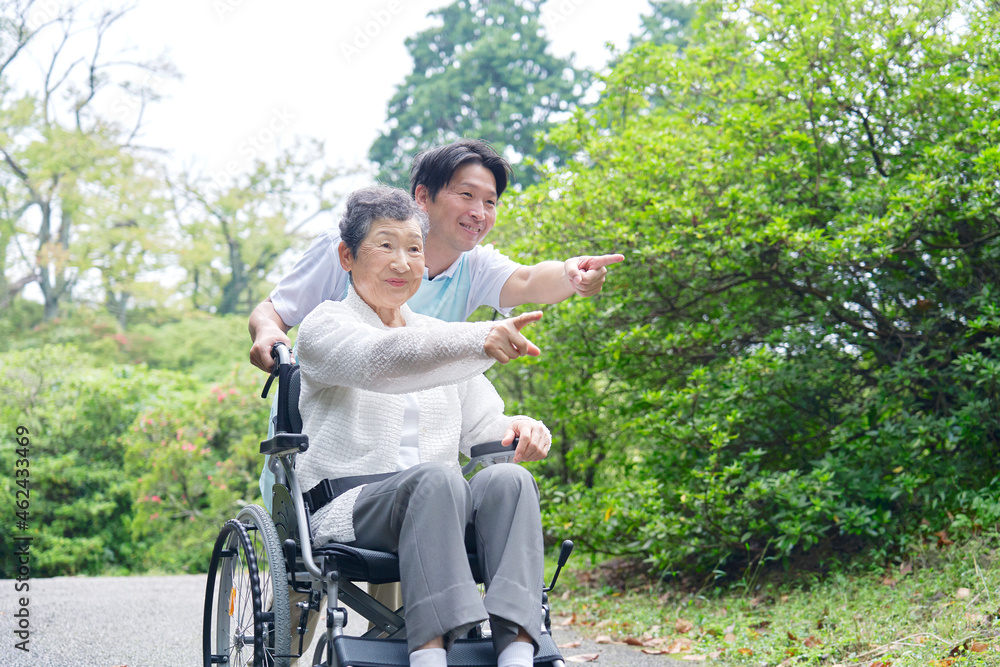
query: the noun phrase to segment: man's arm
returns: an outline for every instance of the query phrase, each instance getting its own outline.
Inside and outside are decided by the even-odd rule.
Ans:
[[[529,266],[522,266],[515,270],[504,284],[500,294],[500,307],[509,308],[529,303],[551,304],[560,302],[575,294],[590,297],[600,292],[604,283],[608,265],[623,261],[625,256],[618,254],[613,255],[572,257],[564,262],[548,261]]]
[[[275,342],[281,341],[291,349],[291,342],[286,334],[289,328],[275,310],[270,298],[267,298],[254,309],[249,319],[248,327],[252,343],[250,354],[251,364],[269,373],[274,362],[270,353]]]

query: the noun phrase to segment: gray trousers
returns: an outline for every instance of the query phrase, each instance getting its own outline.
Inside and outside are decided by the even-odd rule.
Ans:
[[[424,463],[398,473],[388,480],[367,485],[361,492],[354,505],[355,546],[398,553],[409,652],[442,635],[447,648],[471,628],[489,618],[497,655],[512,642],[522,627],[538,648],[542,623],[541,594],[543,586],[543,546],[538,491],[532,475],[518,464],[499,464],[483,469],[468,482],[445,464]],[[470,570],[466,548],[475,547],[487,592],[482,598]]]

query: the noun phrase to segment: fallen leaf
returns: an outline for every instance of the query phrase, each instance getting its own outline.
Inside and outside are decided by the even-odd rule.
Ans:
[[[803,643],[806,647],[811,648],[817,647],[823,645],[821,641],[813,636],[811,635],[805,639]]]
[[[913,569],[912,563],[905,561],[900,564],[899,573],[901,577],[905,576],[911,573]]]
[[[791,631],[787,631],[787,636],[789,640],[795,642],[799,641],[795,634],[794,635]]]
[[[937,545],[939,549],[950,545],[955,543],[947,537],[946,531],[942,530],[932,534],[938,537],[938,541]]]
[[[981,653],[986,652],[989,648],[987,644],[978,641],[974,641],[970,647],[970,651],[977,653]]]
[[[787,603],[790,599],[788,594],[784,594],[780,596],[780,599],[782,603]]]
[[[569,616],[560,621],[558,625],[564,626],[573,625],[576,621],[576,617],[575,613],[571,616]]]
[[[655,637],[646,641],[644,645],[651,646],[659,646],[664,644],[670,641],[666,638],[662,637]]]
[[[649,649],[642,649],[642,653],[650,655],[663,655],[669,653],[665,650]]]
[[[576,648],[582,645],[580,641],[573,641],[557,645],[557,648],[563,649]]]
[[[578,663],[591,662],[597,661],[599,654],[597,653],[593,653],[591,654],[580,654],[567,657],[565,660],[569,662],[574,662]]]
[[[938,660],[930,662],[931,667],[951,667],[956,661],[952,658],[945,658]]]
[[[691,650],[692,645],[692,641],[689,639],[681,637],[674,640],[666,650],[667,653],[673,654]]]
[[[892,587],[896,586],[898,582],[894,578],[890,577],[886,577],[881,581],[882,585]]]
[[[971,589],[963,587],[956,590],[956,597],[959,599],[964,599],[968,598],[971,594]]]
[[[724,651],[724,649],[722,650],[714,651],[709,653],[708,656],[711,659],[716,659],[720,657]]]
[[[751,656],[754,654],[753,653],[752,649],[746,648],[739,648],[738,651],[741,655],[747,656]]]
[[[737,639],[736,635],[731,632],[727,633],[724,637],[724,641],[728,643],[734,643]]]
[[[635,646],[642,646],[646,643],[637,638],[633,637],[627,637],[623,640],[625,644]]]
[[[596,637],[595,642],[599,644],[611,644],[613,640],[610,636],[604,635],[600,635]]]
[[[678,619],[675,624],[675,631],[681,634],[685,634],[693,629],[694,625],[693,623],[684,619]]]
[[[876,661],[872,663],[869,667],[891,667],[891,661],[886,660],[884,661]]]
[[[689,654],[682,657],[683,660],[694,661],[704,661],[708,659],[707,655],[693,654]]]

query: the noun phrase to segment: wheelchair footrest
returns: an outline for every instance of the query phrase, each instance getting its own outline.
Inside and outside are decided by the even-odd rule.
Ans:
[[[409,663],[406,640],[398,640],[350,637],[344,635],[335,638],[334,645],[341,667],[408,667]],[[449,667],[494,667],[497,663],[491,639],[486,638],[473,640],[465,639],[457,640],[447,655]],[[550,634],[542,634],[539,652],[534,661],[537,666],[552,665],[557,659],[561,662],[562,658]]]

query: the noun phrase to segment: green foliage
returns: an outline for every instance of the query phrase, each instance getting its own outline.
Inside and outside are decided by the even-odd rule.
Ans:
[[[70,307],[62,316],[51,321],[44,321],[41,305],[18,300],[0,321],[0,342],[0,351],[41,347],[48,345],[72,345],[87,351],[87,357],[97,368],[117,364],[144,365],[148,368],[181,371],[205,382],[211,382],[229,375],[235,367],[246,363],[249,346],[246,317],[237,315],[221,316],[194,311],[182,314],[166,311],[144,312],[134,318],[137,322],[123,332],[114,317],[98,309],[83,307]]]
[[[31,3],[18,1],[0,6],[0,157],[0,306],[5,307],[29,284],[36,284],[43,296],[46,320],[53,320],[72,299],[84,274],[99,275],[105,303],[125,324],[127,308],[162,302],[163,289],[149,274],[158,268],[168,245],[162,229],[165,205],[164,182],[159,170],[138,153],[131,143],[136,128],[127,128],[107,117],[106,107],[139,107],[152,96],[145,86],[135,86],[120,77],[123,66],[131,64],[146,77],[171,75],[164,63],[109,60],[101,49],[125,12],[122,8],[52,7],[43,17]],[[59,57],[68,51],[89,52],[87,68],[76,67],[81,61]],[[28,74],[15,82],[13,72]],[[63,32],[61,42],[54,33]]]
[[[144,363],[150,367],[181,371],[208,383],[230,376],[235,367],[247,364],[250,341],[248,334],[246,317],[238,315],[214,316],[194,311],[175,321],[160,324],[148,323],[138,324],[127,332],[114,335],[120,359],[129,363]]]
[[[296,233],[309,220],[332,209],[337,201],[330,188],[335,179],[346,173],[322,166],[323,148],[321,142],[311,142],[282,152],[271,161],[256,160],[249,173],[232,176],[227,172],[218,173],[212,181],[186,182],[180,195],[188,204],[175,213],[185,238],[184,249],[180,262],[188,277],[185,287],[191,294],[192,305],[196,308],[219,314],[249,313],[270,291],[268,279],[282,253],[303,245],[305,239]]]
[[[687,45],[692,24],[700,7],[696,1],[672,0],[650,0],[651,13],[641,17],[642,30],[640,34],[632,38],[632,46],[645,41],[663,45],[669,44],[681,49]]]
[[[554,535],[590,538],[609,551],[644,550],[659,568],[713,568],[718,564],[764,552],[787,554],[833,540],[858,539],[883,554],[899,549],[926,519],[934,527],[974,531],[999,519],[991,494],[1000,470],[1000,396],[997,391],[1000,320],[995,302],[1000,285],[1000,150],[1000,14],[979,2],[859,3],[834,6],[759,2],[710,5],[703,13],[681,58],[674,46],[636,45],[607,76],[601,101],[549,135],[575,161],[517,200],[502,231],[521,251],[522,262],[574,252],[624,252],[627,262],[610,269],[605,294],[588,304],[573,302],[550,308],[534,333],[544,353],[529,383],[505,368],[497,374],[525,413],[545,415],[559,443],[550,474],[570,483],[585,516],[547,526]],[[645,479],[658,490],[657,517],[623,511],[644,502],[643,488],[624,480]],[[616,515],[621,523],[612,531],[597,528]]]
[[[130,539],[142,556],[141,567],[198,572],[207,568],[215,534],[224,522],[235,515],[242,505],[259,501],[258,477],[263,459],[257,452],[259,443],[266,431],[269,404],[259,397],[261,374],[249,367],[230,375],[228,380],[165,400],[140,414],[124,439],[126,476],[136,481]]]
[[[175,393],[191,389],[192,383],[182,376],[135,367],[99,367],[94,358],[72,346],[49,346],[0,354],[0,391],[6,397],[0,410],[0,454],[7,472],[14,470],[17,426],[27,427],[30,439],[29,454],[30,527],[33,576],[46,576],[101,573],[111,569],[130,568],[138,562],[137,546],[131,542],[133,480],[123,472],[125,451],[124,435],[140,410]],[[11,472],[0,479],[0,498],[6,507],[14,507],[14,476]],[[0,546],[6,555],[14,552],[9,531],[0,537]],[[0,577],[11,577],[11,562],[0,563]]]
[[[463,137],[490,140],[500,153],[519,161],[526,155],[542,163],[558,160],[561,154],[552,147],[536,146],[535,135],[551,127],[550,116],[572,109],[587,85],[587,74],[574,70],[570,61],[548,54],[548,42],[539,23],[540,8],[545,0],[459,0],[428,15],[442,22],[405,41],[415,67],[391,99],[387,111],[389,129],[374,141],[368,156],[380,166],[379,181],[409,190],[409,166],[414,154],[429,147],[448,143]],[[518,174],[523,181],[536,181],[534,173]]]

